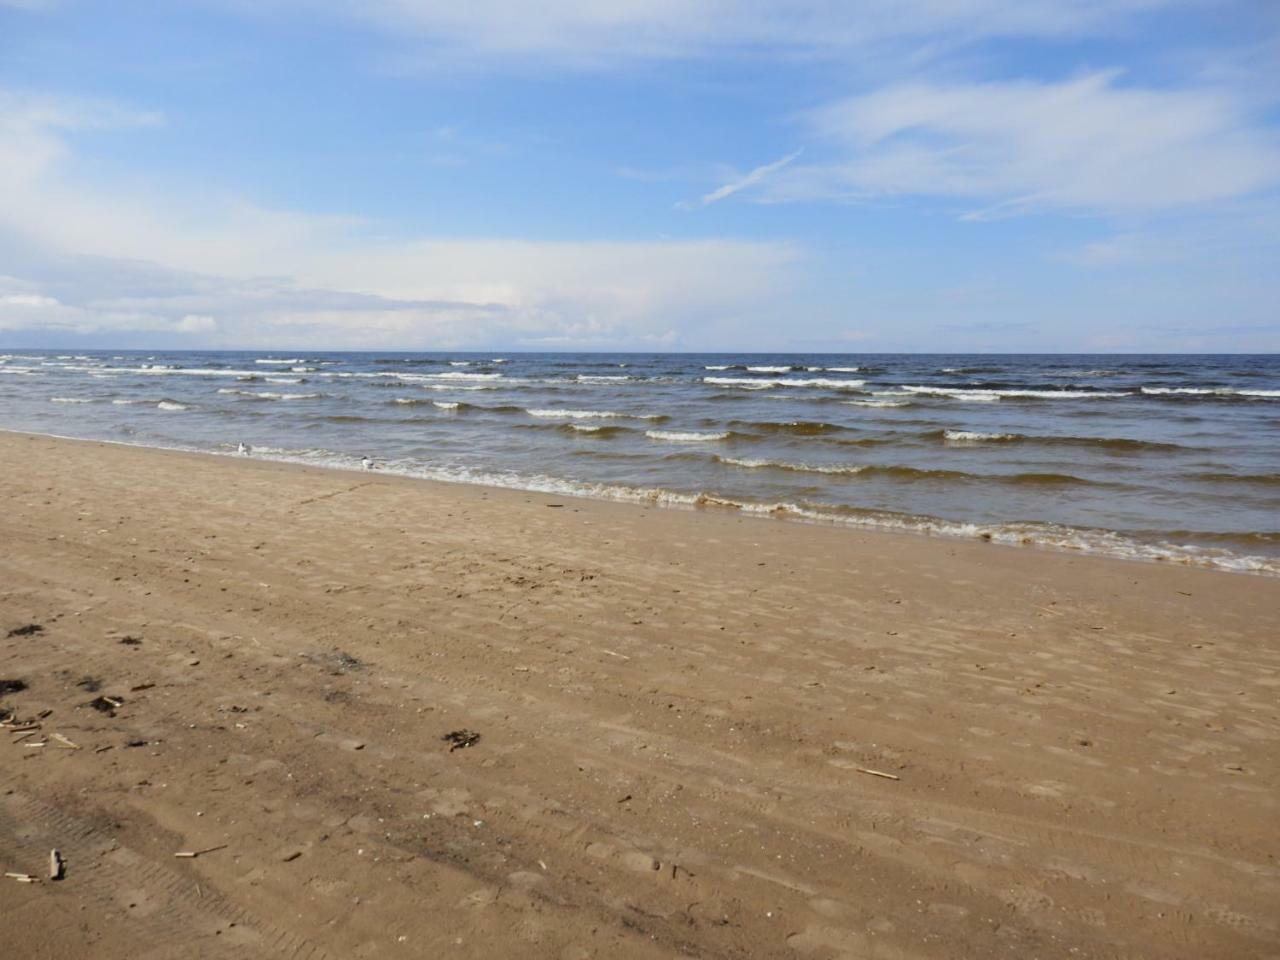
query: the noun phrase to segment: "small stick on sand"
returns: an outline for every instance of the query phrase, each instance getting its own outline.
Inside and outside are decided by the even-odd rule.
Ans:
[[[857,772],[896,781],[900,780],[899,776],[889,773],[868,768],[856,767]]]
[[[229,844],[221,844],[219,845],[194,851],[181,851],[173,853],[175,858],[195,858],[205,854],[226,848]]]
[[[81,749],[80,745],[75,743],[60,733],[54,733],[50,736],[61,745],[69,749],[77,750]]]
[[[14,872],[7,872],[3,875],[18,882],[35,883],[39,879],[24,873]]]

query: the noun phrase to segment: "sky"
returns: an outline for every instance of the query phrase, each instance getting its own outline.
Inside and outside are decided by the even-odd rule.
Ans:
[[[360,0],[0,0],[0,347],[74,348],[862,352],[1280,352],[1280,2],[1256,0]]]

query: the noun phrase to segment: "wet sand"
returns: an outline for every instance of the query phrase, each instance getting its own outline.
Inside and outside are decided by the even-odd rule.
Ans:
[[[0,704],[36,730],[0,729],[0,870],[45,877],[43,883],[0,878],[0,929],[12,957],[553,957],[859,958],[1280,957],[1280,580],[1178,567],[738,517],[729,512],[654,509],[234,459],[0,433],[0,679],[26,682]],[[50,848],[66,857],[65,878],[46,879]],[[441,739],[454,731],[480,734],[468,747]]]

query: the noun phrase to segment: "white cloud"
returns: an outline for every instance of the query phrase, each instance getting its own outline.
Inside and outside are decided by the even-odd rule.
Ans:
[[[7,304],[2,324],[8,329],[134,330],[157,331],[234,345],[301,343],[338,346],[419,347],[531,342],[546,338],[624,346],[752,312],[784,290],[801,252],[789,244],[727,240],[627,242],[559,242],[509,239],[455,240],[444,238],[389,240],[375,234],[376,225],[354,218],[272,210],[204,190],[169,197],[84,186],[76,177],[80,165],[60,130],[153,123],[154,117],[103,103],[85,111],[83,102],[0,94],[0,104],[10,108],[0,123],[0,251],[27,261],[26,273],[8,269],[32,285],[13,296],[58,298],[57,311],[35,304]]]
[[[1250,118],[1230,95],[1214,90],[1139,89],[1121,86],[1116,73],[1104,70],[1059,83],[1027,81],[966,84],[901,84],[832,104],[809,116],[814,133],[834,144],[844,157],[825,164],[797,165],[775,180],[769,199],[852,199],[889,195],[925,195],[962,198],[993,204],[978,216],[1035,209],[1061,209],[1097,212],[1153,211],[1244,196],[1280,183],[1280,139]]]
[[[714,190],[705,194],[695,203],[686,202],[677,205],[684,209],[707,206],[748,188],[760,184],[772,175],[795,161],[803,152],[801,148],[773,162],[756,167],[744,175],[738,176]]]

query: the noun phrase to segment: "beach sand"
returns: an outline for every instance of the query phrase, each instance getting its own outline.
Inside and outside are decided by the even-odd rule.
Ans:
[[[0,879],[0,925],[6,957],[190,958],[195,957],[853,958],[1280,957],[1280,583],[1276,579],[967,542],[581,500],[95,443],[0,433],[0,679],[26,681],[0,703],[39,730],[0,730],[0,868],[46,880]],[[50,848],[66,857],[65,878],[47,880]],[[480,740],[456,750],[444,735],[477,732]]]

